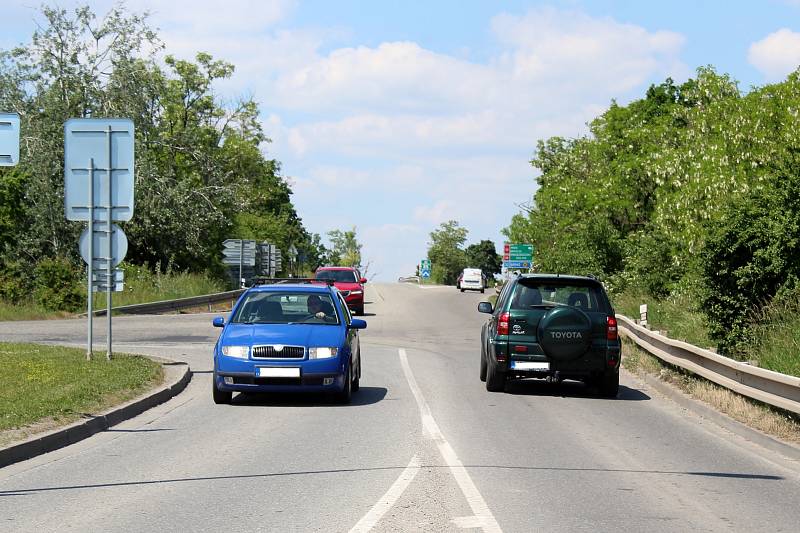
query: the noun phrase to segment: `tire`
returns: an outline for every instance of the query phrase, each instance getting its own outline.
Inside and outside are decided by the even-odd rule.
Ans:
[[[615,372],[613,373],[607,373],[598,381],[600,393],[603,397],[610,398],[615,398],[618,396],[619,388],[619,374]]]
[[[487,364],[486,390],[490,392],[505,392],[506,374],[498,370],[496,364]]]
[[[221,391],[217,388],[216,383],[216,377],[212,377],[212,390],[213,400],[215,404],[230,404],[232,400],[232,391]]]
[[[360,355],[359,353],[358,364],[358,370],[355,376],[355,378],[352,382],[352,392],[356,392],[359,391],[360,387],[361,367],[361,360]]]
[[[351,400],[352,396],[353,389],[352,368],[352,364],[348,366],[348,370],[345,376],[345,384],[343,390],[337,393],[336,394],[336,401],[341,404],[349,404]]]
[[[354,310],[354,314],[357,316],[363,316],[364,314],[364,305],[357,307]]]
[[[485,357],[485,353],[482,347],[481,353],[480,366],[480,380],[485,383],[487,379],[487,363]]]

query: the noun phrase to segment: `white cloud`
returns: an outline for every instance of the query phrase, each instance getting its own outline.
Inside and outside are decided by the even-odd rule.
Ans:
[[[773,81],[779,80],[800,67],[800,33],[783,28],[752,44],[749,49],[748,56],[748,61],[761,72],[768,80]]]

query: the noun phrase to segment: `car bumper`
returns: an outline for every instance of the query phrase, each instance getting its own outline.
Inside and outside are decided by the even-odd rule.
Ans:
[[[217,355],[215,361],[213,378],[218,389],[223,391],[246,392],[316,391],[321,392],[342,390],[345,384],[346,366],[341,358],[296,361],[286,360],[242,360]],[[258,368],[299,368],[299,378],[270,377],[258,377]]]
[[[356,307],[360,307],[364,305],[364,293],[358,294],[352,294],[352,293],[345,297],[345,301],[350,308]]]

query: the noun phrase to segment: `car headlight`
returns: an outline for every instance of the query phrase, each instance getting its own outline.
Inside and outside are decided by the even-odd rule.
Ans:
[[[350,295],[359,295],[363,293],[363,291],[359,290],[352,290],[354,291],[350,291]]]
[[[249,346],[223,346],[221,350],[223,355],[236,358],[247,359],[249,355]]]
[[[334,347],[310,347],[309,350],[309,359],[322,359],[335,357],[338,353],[338,348]]]

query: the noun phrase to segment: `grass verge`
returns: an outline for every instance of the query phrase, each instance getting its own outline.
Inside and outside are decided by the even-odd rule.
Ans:
[[[206,274],[186,273],[169,273],[152,272],[145,267],[135,266],[124,266],[125,276],[125,291],[113,293],[113,306],[120,306],[161,301],[221,292],[226,290],[222,282],[209,278]],[[93,309],[106,309],[106,293],[96,293]]]
[[[0,321],[42,320],[64,318],[71,316],[71,314],[63,311],[51,311],[37,305],[30,303],[22,303],[14,304],[0,300]]]
[[[164,377],[161,365],[145,357],[132,355],[117,355],[109,362],[103,354],[96,354],[92,361],[85,361],[85,351],[81,349],[29,344],[0,343],[0,379],[5,385],[0,391],[0,445],[22,439],[33,433],[69,424],[86,414],[99,412],[132,399],[162,382]]]
[[[695,308],[694,304],[687,299],[669,300],[659,300],[636,293],[612,294],[611,299],[616,312],[637,320],[640,316],[639,309],[640,304],[648,304],[648,322],[651,328],[664,331],[671,338],[684,341],[699,347],[708,348],[716,346],[716,342],[709,337],[703,314]]]
[[[624,339],[622,364],[625,369],[636,375],[650,375],[675,386],[686,394],[705,403],[714,409],[750,427],[789,442],[800,444],[800,417],[789,414],[745,397],[700,377],[663,362],[640,348],[630,340]]]

